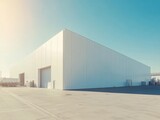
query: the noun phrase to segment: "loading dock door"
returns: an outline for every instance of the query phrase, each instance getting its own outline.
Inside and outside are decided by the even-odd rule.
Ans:
[[[43,88],[48,88],[48,83],[51,82],[51,67],[46,67],[48,68],[44,68],[40,69],[40,87]]]
[[[19,74],[20,85],[23,86],[24,86],[25,76],[25,75],[26,74],[23,73]]]

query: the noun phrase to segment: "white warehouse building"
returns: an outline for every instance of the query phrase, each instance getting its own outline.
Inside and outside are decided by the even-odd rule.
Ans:
[[[66,29],[60,32],[41,46],[28,56],[19,63],[12,68],[10,72],[11,77],[15,78],[19,78],[22,84],[35,80],[34,81],[36,87],[48,88],[63,89],[74,89],[93,88],[114,87],[125,86],[126,81],[131,81],[133,86],[141,85],[141,81],[146,81],[146,82],[150,80],[150,67],[130,58],[111,49],[101,45],[82,36],[70,31]]]

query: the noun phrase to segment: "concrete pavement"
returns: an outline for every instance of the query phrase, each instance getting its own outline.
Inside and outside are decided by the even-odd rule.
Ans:
[[[116,93],[102,92],[68,91],[52,90],[47,89],[31,88],[0,88],[0,120],[160,120],[160,95],[130,94]]]

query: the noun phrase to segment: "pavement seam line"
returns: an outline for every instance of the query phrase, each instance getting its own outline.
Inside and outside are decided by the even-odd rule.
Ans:
[[[9,94],[13,97],[25,104],[30,107],[46,115],[50,116],[56,120],[62,120],[60,118],[46,110],[37,105],[27,101],[21,98],[17,95],[8,91],[3,89],[3,91],[7,93],[8,94]],[[1,90],[2,90],[2,89],[1,88]]]

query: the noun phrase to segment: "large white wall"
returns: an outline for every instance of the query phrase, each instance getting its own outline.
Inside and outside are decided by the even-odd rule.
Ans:
[[[55,36],[41,46],[23,60],[14,67],[12,68],[11,73],[11,77],[18,78],[20,73],[25,73],[25,82],[34,80],[38,88],[40,85],[39,78],[39,70],[46,67],[51,66],[51,78],[52,82],[55,81],[55,89],[69,89],[90,88],[109,87],[124,86],[127,79],[132,80],[133,85],[140,85],[141,81],[148,80],[150,79],[150,67],[147,66],[117,52],[99,44],[79,35],[68,30],[63,30]]]
[[[63,31],[62,31],[49,40],[37,49],[23,60],[11,69],[11,76],[14,77],[18,78],[20,73],[25,73],[25,82],[28,81],[34,80],[38,88],[40,86],[39,78],[39,69],[51,66],[51,80],[54,81],[55,79],[55,88],[58,89],[63,89]]]
[[[132,80],[134,86],[135,85],[140,85],[141,81],[145,81],[150,79],[150,67],[147,66],[130,58],[110,49],[90,40],[84,37],[67,30],[65,30],[64,33],[64,50],[63,55],[64,53],[63,62],[64,66],[63,70],[64,84],[64,89],[69,89],[90,88],[109,87],[124,86],[125,84],[127,79]]]

